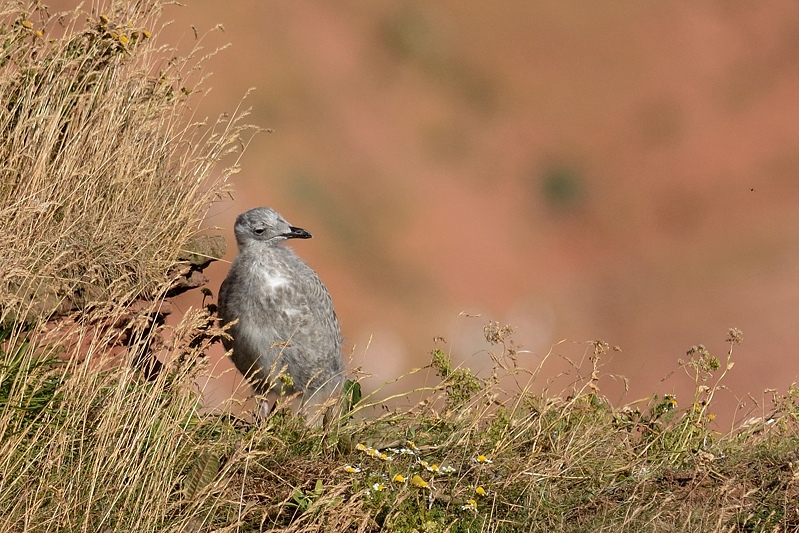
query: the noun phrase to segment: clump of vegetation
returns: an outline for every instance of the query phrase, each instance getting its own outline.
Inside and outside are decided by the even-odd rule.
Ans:
[[[179,58],[170,48],[157,44],[161,1],[94,3],[92,12],[51,13],[40,2],[3,1],[0,6],[0,504],[0,531],[87,530],[157,531],[173,512],[175,494],[197,449],[190,432],[208,429],[193,418],[199,405],[193,379],[203,363],[202,354],[217,331],[208,309],[188,311],[181,323],[165,335],[166,296],[197,286],[203,266],[222,253],[217,241],[195,237],[210,204],[227,192],[226,179],[237,168],[235,159],[226,169],[218,164],[239,146],[244,129],[239,112],[207,123],[191,117],[190,99],[204,91],[201,64],[191,57]]]
[[[601,361],[610,347],[602,341],[586,342],[586,356],[569,388],[554,395],[538,381],[553,351],[534,370],[519,366],[512,328],[492,322],[484,330],[494,368],[485,378],[454,362],[457,355],[434,349],[429,367],[412,371],[437,373],[435,384],[395,396],[419,397],[411,406],[394,406],[377,391],[362,395],[357,383],[348,383],[341,415],[316,429],[288,411],[279,411],[259,424],[202,412],[194,380],[202,370],[203,354],[220,334],[209,309],[190,309],[169,334],[156,309],[198,262],[185,253],[209,203],[225,192],[224,179],[233,169],[213,171],[242,131],[235,118],[208,125],[192,124],[185,102],[201,91],[201,77],[188,60],[161,60],[166,50],[156,45],[159,1],[95,5],[94,13],[51,16],[37,3],[4,2],[0,16],[0,302],[0,530],[12,532],[69,531],[402,531],[787,531],[799,529],[799,388],[775,395],[772,407],[725,434],[714,430],[712,406],[743,335],[731,329],[726,359],[713,356],[703,345],[692,347],[679,363],[694,384],[694,396],[682,407],[673,395],[653,395],[647,404],[615,407],[602,394]],[[139,364],[156,354],[158,365]]]
[[[510,327],[498,338],[498,324],[486,326],[486,340],[496,346],[494,374],[484,380],[463,367],[455,367],[447,354],[434,349],[430,366],[442,379],[437,385],[425,389],[422,400],[410,408],[389,408],[368,394],[354,409],[362,414],[321,431],[306,428],[288,413],[271,419],[266,427],[251,429],[252,461],[238,467],[242,491],[236,505],[245,510],[240,516],[242,530],[315,531],[633,531],[652,530],[705,531],[753,531],[792,530],[799,527],[799,513],[791,500],[797,495],[798,393],[793,387],[785,396],[775,397],[773,416],[754,418],[726,435],[715,430],[710,405],[732,365],[732,349],[742,339],[739,330],[730,330],[726,364],[701,347],[691,347],[681,365],[695,382],[695,396],[687,407],[680,408],[674,395],[653,396],[645,407],[614,407],[600,394],[600,361],[609,347],[601,341],[586,343],[588,372],[558,397],[533,391],[541,366],[533,372],[516,366]],[[381,406],[382,415],[364,416],[370,406]]]
[[[210,124],[190,121],[189,94],[202,92],[203,75],[191,58],[172,58],[168,49],[155,43],[160,2],[115,2],[89,15],[79,12],[50,15],[42,4],[4,1],[0,10],[0,237],[0,319],[33,322],[54,313],[127,305],[136,298],[156,299],[168,289],[189,238],[197,231],[211,202],[225,192],[224,181],[235,168],[213,172],[223,155],[237,147],[240,117],[224,118]]]

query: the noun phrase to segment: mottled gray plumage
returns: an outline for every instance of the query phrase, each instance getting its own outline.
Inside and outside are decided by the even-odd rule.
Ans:
[[[250,381],[258,393],[265,395],[273,388],[281,390],[274,379],[283,367],[291,379],[293,387],[283,387],[282,391],[288,393],[298,391],[303,393],[303,402],[322,403],[340,390],[345,376],[341,348],[341,333],[330,295],[316,273],[291,250],[283,245],[290,238],[311,238],[309,232],[291,225],[272,209],[261,207],[246,212],[238,216],[235,223],[235,234],[239,251],[219,291],[218,312],[224,324],[239,319],[230,329],[232,340],[224,340],[225,349],[232,350],[232,358],[236,366]]]

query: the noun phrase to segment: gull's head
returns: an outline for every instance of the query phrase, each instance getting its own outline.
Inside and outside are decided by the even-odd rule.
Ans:
[[[299,238],[306,239],[312,237],[310,233],[304,229],[292,226],[279,214],[270,208],[261,207],[252,209],[241,214],[237,217],[234,228],[236,240],[240,251],[254,243],[262,243],[277,245],[290,238]]]

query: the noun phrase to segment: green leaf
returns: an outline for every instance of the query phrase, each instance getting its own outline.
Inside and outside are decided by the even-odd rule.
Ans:
[[[186,479],[184,486],[184,491],[186,499],[193,499],[200,491],[211,483],[219,471],[220,463],[219,455],[214,452],[207,450],[200,455],[194,464]]]

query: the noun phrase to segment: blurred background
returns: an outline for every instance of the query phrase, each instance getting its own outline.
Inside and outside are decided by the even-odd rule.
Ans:
[[[603,357],[604,371],[630,380],[626,394],[621,380],[603,379],[599,387],[613,402],[626,403],[657,393],[675,393],[681,406],[690,405],[693,385],[676,365],[692,345],[702,343],[724,361],[728,328],[739,327],[745,335],[717,407],[729,418],[739,400],[768,411],[767,387],[785,391],[799,374],[799,4],[787,0],[764,3],[651,1],[615,4],[553,0],[518,2],[302,0],[294,2],[189,0],[166,9],[164,20],[174,21],[155,36],[189,51],[196,43],[194,26],[206,52],[231,44],[207,62],[212,90],[197,103],[198,116],[234,111],[249,88],[255,88],[242,105],[253,110],[248,121],[275,132],[256,135],[242,158],[232,200],[214,205],[206,225],[219,227],[228,240],[228,261],[236,255],[231,225],[239,212],[261,205],[271,206],[315,236],[293,247],[320,274],[333,296],[353,366],[374,375],[366,389],[427,363],[431,348],[439,347],[476,371],[491,366],[482,327],[490,320],[514,326],[522,364],[533,368],[552,349],[550,376],[581,360],[593,338],[621,348]],[[229,369],[214,367],[226,377],[205,384],[209,401],[222,401],[234,387]],[[228,270],[225,262],[210,267],[214,291]],[[186,299],[177,303],[180,310],[199,303]]]

